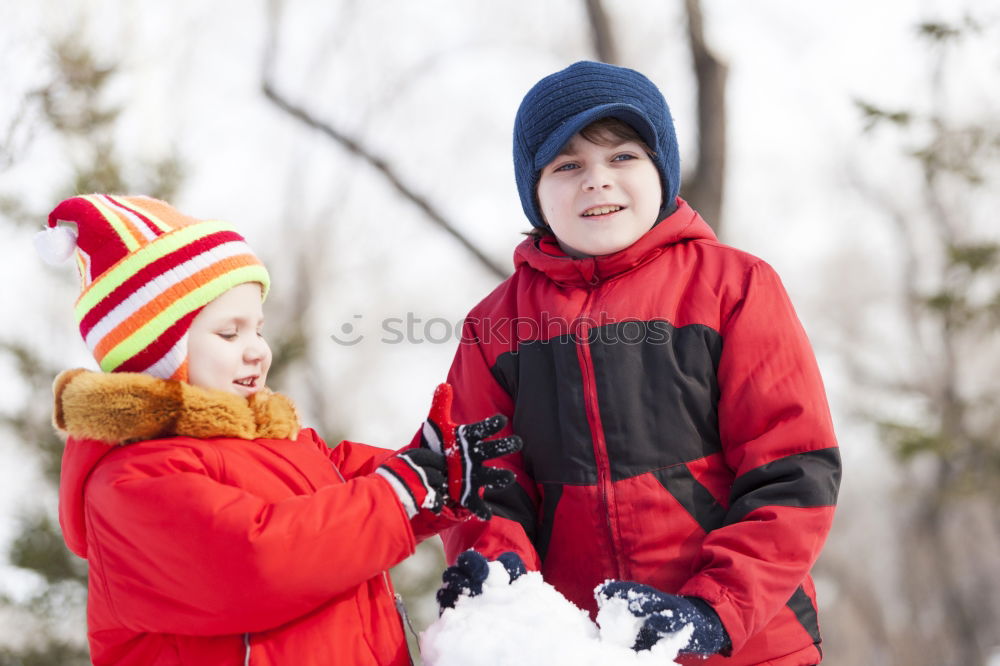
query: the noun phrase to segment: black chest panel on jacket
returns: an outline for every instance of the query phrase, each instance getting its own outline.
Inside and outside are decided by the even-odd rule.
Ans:
[[[717,371],[723,343],[720,334],[706,325],[691,325],[678,328],[663,320],[621,322],[593,328],[586,332],[592,370],[582,367],[577,336],[569,334],[542,341],[520,342],[517,351],[500,355],[491,371],[514,399],[513,430],[523,438],[527,470],[538,483],[594,484],[598,481],[593,438],[587,415],[586,391],[596,390],[598,408],[613,480],[624,479],[657,469],[695,460],[720,451],[717,412],[719,394]]]

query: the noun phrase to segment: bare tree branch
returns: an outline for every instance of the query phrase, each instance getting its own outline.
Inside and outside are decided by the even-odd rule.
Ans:
[[[423,212],[430,221],[445,231],[478,260],[481,265],[498,278],[505,279],[510,273],[495,262],[452,223],[443,217],[427,198],[418,193],[401,178],[394,167],[383,158],[376,155],[358,141],[339,130],[329,123],[318,118],[280,93],[272,82],[272,74],[277,57],[277,26],[280,21],[281,4],[273,1],[269,6],[269,28],[262,69],[262,90],[266,98],[290,116],[334,141],[349,152],[376,169],[397,192]]]
[[[709,48],[704,37],[703,17],[700,0],[684,0],[688,19],[689,39],[698,89],[698,159],[693,176],[687,177],[682,194],[702,215],[718,234],[722,226],[722,208],[726,159],[726,87],[728,68]]]
[[[426,198],[416,192],[400,178],[395,169],[382,158],[375,155],[357,141],[341,132],[328,123],[318,119],[280,94],[268,80],[264,80],[262,86],[265,97],[286,113],[308,126],[319,131],[377,170],[399,194],[419,208],[429,220],[452,236],[488,270],[500,279],[505,279],[509,273],[498,265],[437,211]]]
[[[596,56],[599,61],[611,64],[618,64],[618,56],[613,34],[607,14],[600,0],[585,0],[585,4],[591,29],[591,35],[594,49]]]

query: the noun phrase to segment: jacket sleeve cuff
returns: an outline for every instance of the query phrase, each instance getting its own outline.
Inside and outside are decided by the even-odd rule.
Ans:
[[[746,611],[740,607],[738,603],[729,596],[725,588],[704,575],[693,579],[684,585],[678,592],[681,596],[698,598],[710,606],[718,616],[729,638],[729,645],[727,649],[720,653],[724,656],[728,656],[742,648],[749,638],[744,621]]]
[[[441,532],[464,522],[470,518],[471,514],[465,511],[458,511],[445,507],[440,514],[434,514],[429,511],[421,511],[410,521],[417,543],[421,542]]]
[[[373,474],[369,476],[374,479],[378,479],[378,484],[386,490],[385,495],[385,502],[390,503],[397,508],[399,517],[407,536],[409,543],[409,551],[407,556],[412,555],[416,547],[420,540],[414,529],[414,526],[402,501],[398,496],[395,490],[390,484],[388,480],[377,474]]]

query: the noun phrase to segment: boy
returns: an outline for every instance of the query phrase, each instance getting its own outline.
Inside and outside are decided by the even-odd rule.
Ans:
[[[481,477],[483,459],[518,449],[517,439],[481,441],[504,426],[501,418],[455,428],[449,417],[448,390],[438,390],[428,426],[467,461],[461,481],[445,470],[455,461],[425,447],[397,453],[346,441],[330,450],[312,429],[300,428],[292,402],[265,387],[272,354],[261,333],[268,273],[238,233],[226,223],[188,218],[163,202],[144,197],[90,195],[70,198],[55,208],[37,243],[44,259],[60,260],[75,252],[84,289],[75,307],[82,335],[104,372],[66,371],[56,378],[54,422],[67,435],[60,486],[59,518],[68,548],[88,561],[88,635],[94,664],[311,665],[345,664],[400,665],[410,661],[387,570],[412,553],[418,540],[473,513],[489,518],[477,503],[479,486],[504,484],[496,469]],[[444,502],[454,509],[440,516]]]
[[[631,598],[633,612],[642,620],[634,648],[647,649],[661,637],[692,623],[695,631],[681,663],[801,665],[821,660],[814,589],[808,573],[829,530],[839,485],[840,462],[823,387],[811,348],[776,274],[765,262],[719,243],[709,227],[679,195],[680,173],[677,144],[667,104],[656,86],[639,72],[602,63],[579,62],[538,82],[524,97],[514,124],[514,165],[522,207],[535,230],[515,251],[515,273],[470,312],[448,379],[459,397],[454,408],[459,418],[500,411],[525,443],[522,451],[497,462],[515,473],[518,483],[485,495],[496,517],[489,523],[459,525],[443,534],[450,566],[440,596],[446,606],[460,589],[474,594],[483,568],[480,555],[459,553],[471,548],[490,558],[510,550],[578,606],[595,613],[595,594]]]

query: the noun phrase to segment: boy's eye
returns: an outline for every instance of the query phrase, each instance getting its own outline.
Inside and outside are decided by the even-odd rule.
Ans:
[[[237,334],[233,332],[220,332],[216,334],[221,338],[225,340],[229,341],[233,340],[237,338]]]
[[[578,168],[578,166],[574,163],[565,163],[553,169],[554,172],[567,171]]]
[[[628,160],[637,159],[637,156],[627,153],[615,155],[612,161],[624,161]]]

